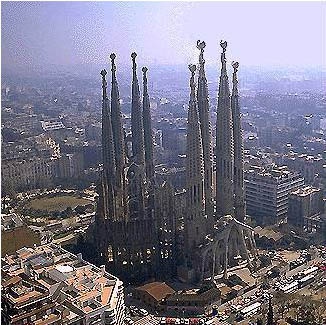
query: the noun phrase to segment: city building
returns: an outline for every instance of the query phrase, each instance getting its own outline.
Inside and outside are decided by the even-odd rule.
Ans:
[[[167,297],[175,293],[175,291],[168,285],[164,282],[152,282],[143,285],[136,288],[133,296],[141,301],[147,305],[152,309],[160,311],[166,309],[164,308],[165,302]]]
[[[23,247],[13,254],[4,256],[1,261],[1,283],[2,287],[1,294],[1,324],[34,324],[43,325],[52,323],[57,324],[73,324],[80,325],[101,324],[106,325],[113,324],[122,325],[124,321],[124,305],[123,284],[119,279],[105,271],[104,267],[100,268],[86,262],[82,258],[81,254],[76,256],[54,244],[50,244],[29,248]]]
[[[314,185],[315,181],[318,176],[322,174],[323,170],[323,166],[325,162],[325,159],[323,159],[322,155],[316,155],[300,154],[295,152],[291,152],[288,154],[284,155],[279,158],[279,162],[287,166],[291,169],[300,173],[304,178],[306,184]]]
[[[58,161],[58,174],[57,172],[58,177],[63,178],[68,178],[77,177],[83,174],[84,168],[83,160],[84,156],[82,151],[77,151],[73,153],[62,153],[60,158]]]
[[[16,188],[25,188],[46,187],[57,175],[57,163],[60,156],[60,146],[51,138],[44,135],[34,137],[9,144],[5,146],[2,155],[2,166],[1,170],[3,183],[9,182]]]
[[[252,166],[245,172],[245,189],[247,213],[250,216],[254,217],[259,222],[264,222],[264,218],[271,218],[275,222],[285,218],[287,216],[288,208],[289,195],[291,192],[304,186],[304,179],[299,173],[291,171],[285,166],[273,166]]]
[[[324,211],[323,193],[321,189],[310,186],[306,186],[296,190],[289,195],[289,200],[288,217],[287,219],[289,223],[299,227],[303,227],[305,223],[305,219],[308,218],[315,217],[323,213]]]

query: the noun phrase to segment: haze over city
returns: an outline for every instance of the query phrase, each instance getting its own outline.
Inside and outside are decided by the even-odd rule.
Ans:
[[[91,64],[102,65],[107,62],[109,53],[116,51],[120,65],[129,64],[131,51],[139,52],[139,64],[187,64],[195,62],[198,54],[193,45],[197,39],[205,39],[207,45],[205,53],[207,65],[216,64],[219,57],[218,44],[221,39],[229,41],[229,60],[240,60],[242,65],[273,66],[325,67],[326,48],[325,21],[325,2],[319,2],[101,2],[2,2],[2,67],[4,71],[20,68],[29,70],[46,66],[70,66],[82,64]]]

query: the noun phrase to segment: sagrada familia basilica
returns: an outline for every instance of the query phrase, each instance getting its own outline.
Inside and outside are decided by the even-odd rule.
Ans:
[[[111,94],[107,89],[107,71],[102,69],[102,135],[103,169],[101,180],[98,186],[99,196],[93,233],[98,263],[104,264],[106,268],[127,282],[138,282],[152,278],[161,279],[177,276],[185,282],[199,283],[208,278],[213,279],[217,276],[226,277],[230,268],[243,264],[252,269],[256,267],[257,255],[252,228],[244,223],[245,213],[243,167],[243,147],[240,114],[237,73],[240,64],[233,62],[232,91],[230,92],[226,63],[227,42],[221,42],[221,69],[219,83],[216,128],[216,146],[215,155],[213,151],[209,106],[209,99],[204,56],[205,42],[197,41],[197,47],[200,52],[198,65],[189,65],[190,75],[190,94],[188,110],[186,162],[186,190],[178,195],[172,185],[167,182],[159,184],[155,176],[150,105],[148,89],[147,68],[142,68],[143,89],[141,97],[137,74],[136,53],[132,53],[132,84],[131,137],[127,137],[122,122],[118,83],[116,73],[115,54],[111,54]],[[213,183],[213,165],[216,169],[216,181]]]

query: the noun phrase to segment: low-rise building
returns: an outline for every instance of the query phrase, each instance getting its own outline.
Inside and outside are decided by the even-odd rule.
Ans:
[[[164,310],[164,306],[165,300],[168,296],[176,292],[174,290],[164,282],[151,282],[136,288],[134,294],[135,298],[139,299],[140,300],[147,305],[156,310]]]
[[[188,316],[201,315],[209,315],[212,313],[212,309],[213,305],[219,305],[221,298],[221,293],[219,289],[213,285],[209,288],[205,288],[188,290],[184,291],[179,291],[174,294],[167,297],[166,300],[166,310],[168,314],[179,316],[184,315]]]
[[[123,283],[116,277],[106,272],[104,266],[99,268],[83,260],[81,254],[74,255],[54,244],[48,244],[32,248],[22,248],[14,254],[3,257],[1,265],[2,269],[1,316],[3,324],[32,324],[43,325],[51,323],[56,324],[76,324],[81,325],[100,324],[107,325],[111,324],[122,325],[124,321],[124,306]]]

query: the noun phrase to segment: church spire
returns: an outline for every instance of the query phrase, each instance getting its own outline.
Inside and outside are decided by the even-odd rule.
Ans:
[[[204,41],[200,42],[198,39],[197,43],[197,47],[200,51],[199,60],[199,69],[198,82],[197,95],[198,109],[200,124],[201,131],[203,152],[204,162],[204,182],[205,204],[205,211],[210,218],[213,214],[213,205],[212,172],[212,158],[213,160],[211,141],[212,136],[211,131],[211,127],[209,109],[209,99],[207,81],[205,73],[205,61],[203,56],[206,45]]]
[[[232,66],[234,70],[233,73],[233,86],[231,100],[231,105],[233,121],[233,127],[234,149],[234,183],[235,205],[235,216],[238,220],[243,221],[245,216],[244,186],[243,155],[243,144],[239,102],[237,73],[239,66],[239,62],[233,62]]]
[[[107,84],[106,77],[107,71],[102,69],[101,73],[102,79],[102,142],[103,164],[103,168],[104,172],[110,175],[109,180],[113,182],[115,173],[115,162],[113,141],[113,137],[111,119],[110,111],[109,102],[107,95]]]
[[[222,64],[219,84],[217,112],[216,133],[216,206],[218,215],[222,216],[228,214],[234,216],[234,192],[233,185],[234,163],[234,151],[232,113],[231,109],[229,83],[226,68],[226,59],[225,54],[227,46],[227,41],[221,41],[220,44],[222,48],[221,59],[221,64]]]
[[[115,218],[114,198],[115,168],[115,162],[114,149],[112,129],[109,102],[107,95],[107,86],[106,77],[107,71],[102,69],[101,73],[102,79],[102,145],[103,167],[103,199],[104,215],[109,218]]]
[[[152,132],[151,119],[150,104],[148,91],[147,80],[147,76],[146,74],[148,70],[147,66],[142,68],[143,76],[143,117],[144,133],[145,155],[146,176],[148,180],[153,181],[154,177],[153,151],[153,143]]]
[[[144,148],[144,137],[143,122],[141,108],[140,93],[138,80],[137,75],[137,65],[135,60],[137,55],[134,51],[131,55],[133,65],[132,94],[131,120],[132,142],[132,147],[133,159],[136,164],[144,166],[145,159]]]
[[[114,143],[115,153],[115,161],[118,175],[117,180],[117,185],[121,186],[122,179],[123,175],[123,170],[125,163],[124,139],[121,113],[120,100],[118,84],[116,76],[116,69],[115,60],[116,56],[113,52],[110,56],[111,62],[112,81],[111,84],[111,111],[112,127]]]
[[[191,252],[192,248],[198,245],[202,241],[204,232],[202,227],[205,227],[203,214],[204,206],[203,172],[203,156],[202,143],[199,119],[198,117],[194,78],[196,69],[196,65],[189,65],[189,69],[191,73],[190,82],[190,96],[188,112],[187,137],[186,176],[186,191],[187,189],[186,199],[187,213],[185,223],[187,242],[187,252]]]

